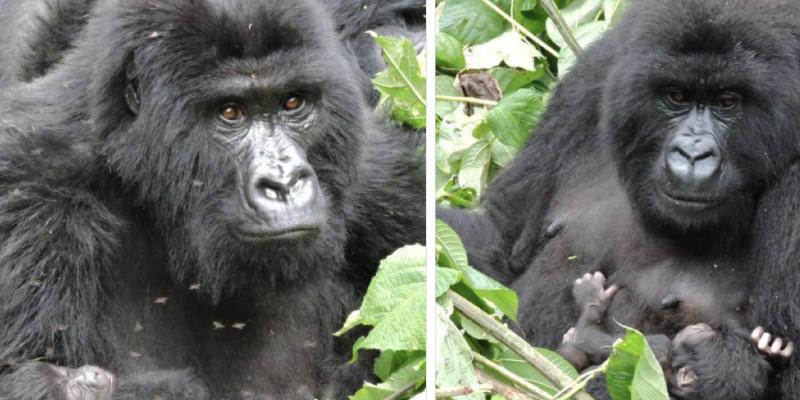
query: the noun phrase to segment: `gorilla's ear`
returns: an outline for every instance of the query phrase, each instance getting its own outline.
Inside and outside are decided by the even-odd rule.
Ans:
[[[124,96],[129,109],[134,115],[138,115],[140,105],[139,88],[139,84],[134,63],[132,57],[128,61],[125,70],[125,83]]]

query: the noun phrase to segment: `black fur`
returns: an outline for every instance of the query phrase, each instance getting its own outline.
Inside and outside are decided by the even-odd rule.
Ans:
[[[243,395],[309,399],[325,391],[340,397],[360,381],[334,382],[332,376],[364,377],[364,371],[342,365],[349,349],[331,336],[358,301],[377,261],[401,245],[423,240],[423,177],[417,138],[373,115],[364,97],[362,72],[334,33],[334,25],[324,6],[312,1],[249,0],[236,2],[205,0],[139,1],[99,0],[67,48],[59,46],[51,55],[59,54],[36,80],[7,86],[0,103],[0,165],[0,297],[5,299],[0,307],[0,363],[5,364],[7,377],[20,373],[15,366],[34,357],[63,366],[98,365],[120,377],[119,398],[139,394],[192,397],[203,386],[212,398]],[[317,93],[316,120],[307,130],[308,159],[324,192],[329,217],[319,237],[296,242],[254,245],[231,238],[226,227],[235,211],[237,174],[236,155],[215,135],[205,114],[213,85],[219,77],[240,73],[245,68],[276,85],[300,85]],[[141,104],[133,114],[124,95],[132,68]],[[34,377],[7,379],[11,392]],[[195,379],[182,379],[171,370],[192,368]],[[354,16],[347,21],[366,23]]]
[[[765,276],[757,263],[751,270],[749,244],[778,236],[750,230],[762,194],[798,155],[800,91],[798,4],[787,1],[711,1],[687,0],[664,2],[654,0],[635,2],[620,25],[586,51],[559,85],[533,137],[508,169],[499,175],[487,192],[483,213],[469,215],[452,209],[440,214],[464,236],[472,264],[511,284],[521,295],[520,323],[529,340],[538,345],[556,347],[563,333],[577,321],[569,288],[577,277],[598,270],[623,287],[611,303],[607,329],[619,329],[614,320],[653,334],[674,334],[685,323],[702,322],[715,314],[664,310],[660,301],[675,290],[708,294],[710,311],[722,307],[742,319],[752,287],[751,273]],[[655,199],[655,170],[671,124],[659,107],[661,86],[673,84],[691,91],[702,88],[712,91],[733,86],[744,94],[743,114],[720,132],[727,162],[725,202],[717,208],[691,218],[673,214]],[[705,374],[697,392],[686,397],[709,399],[757,399],[763,391],[766,364],[743,336],[747,330],[728,329],[727,321],[716,320],[722,339],[705,358],[677,356]],[[763,284],[754,291],[753,317],[761,324],[777,317],[760,308],[778,311],[776,300],[761,290],[775,288],[775,283]],[[788,384],[772,398],[795,399]],[[798,331],[770,325],[776,334],[790,336]],[[771,243],[761,257],[774,259],[777,251]],[[738,368],[744,364],[753,375],[742,377]],[[791,272],[775,265],[784,278]],[[780,285],[793,285],[794,279],[785,279]]]

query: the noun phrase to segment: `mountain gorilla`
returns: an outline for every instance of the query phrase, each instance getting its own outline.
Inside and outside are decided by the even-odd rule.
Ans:
[[[684,386],[670,388],[674,397],[698,399],[752,399],[762,397],[770,368],[751,343],[745,321],[754,275],[760,275],[759,263],[747,263],[751,243],[760,239],[749,229],[762,195],[798,155],[800,91],[800,11],[795,1],[681,0],[674,2],[647,0],[633,4],[621,23],[587,51],[559,85],[533,137],[508,169],[498,176],[485,198],[485,214],[442,209],[440,215],[463,236],[472,263],[513,286],[520,294],[520,324],[529,341],[554,348],[578,318],[571,287],[577,278],[599,270],[618,288],[600,325],[612,335],[621,333],[617,322],[654,334],[673,336],[689,325],[707,323],[713,331],[674,353],[670,365],[676,372],[685,367],[697,374]],[[753,323],[771,321],[776,299],[756,289]],[[785,359],[784,344],[761,334],[763,353]],[[782,275],[765,278],[798,284],[793,271],[784,270]],[[781,335],[786,329],[770,323],[768,328]],[[769,289],[775,283],[759,283]]]
[[[423,240],[423,176],[417,138],[373,115],[366,103],[357,64],[338,40],[325,6],[312,1],[244,0],[174,0],[170,1],[100,0],[65,52],[37,80],[8,86],[0,101],[0,284],[0,399],[106,400],[113,381],[114,398],[340,398],[369,376],[367,368],[344,366],[350,345],[333,340],[332,334],[355,307],[377,259],[401,245]]]

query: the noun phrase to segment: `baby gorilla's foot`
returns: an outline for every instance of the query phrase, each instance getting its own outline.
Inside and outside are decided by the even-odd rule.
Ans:
[[[581,371],[589,366],[589,360],[587,354],[578,348],[576,344],[577,336],[577,331],[575,327],[572,327],[564,334],[561,345],[559,347],[557,352],[574,366],[577,371]]]
[[[606,280],[605,276],[600,272],[596,272],[593,274],[586,274],[575,281],[572,292],[578,308],[580,312],[584,312],[590,306],[599,319],[606,310],[612,297],[616,294],[619,289],[618,285],[612,285],[605,289]]]
[[[751,339],[754,344],[762,355],[766,356],[769,361],[777,365],[781,365],[787,363],[793,355],[795,344],[791,341],[787,341],[782,338],[775,336],[768,332],[766,332],[764,328],[759,326],[754,329],[751,334]]]

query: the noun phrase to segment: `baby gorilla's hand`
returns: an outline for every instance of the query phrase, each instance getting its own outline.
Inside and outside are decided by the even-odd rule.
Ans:
[[[109,400],[112,398],[114,382],[114,376],[110,373],[104,370],[94,366],[84,366],[77,369],[73,369],[58,367],[53,367],[66,377],[65,385],[65,389],[67,400]]]
[[[795,346],[794,342],[785,340],[776,336],[774,337],[762,327],[758,326],[751,332],[751,338],[758,350],[762,355],[766,356],[769,361],[777,365],[782,365],[788,362],[793,354]]]
[[[594,312],[598,319],[605,312],[611,300],[620,288],[616,285],[612,285],[605,289],[606,280],[605,276],[600,272],[596,272],[593,274],[586,274],[575,281],[572,292],[576,302],[579,312],[585,312],[588,306],[594,308]]]

